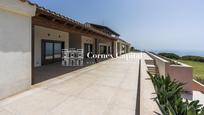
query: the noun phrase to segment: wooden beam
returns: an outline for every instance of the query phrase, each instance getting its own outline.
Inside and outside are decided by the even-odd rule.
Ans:
[[[61,31],[74,33],[79,34],[90,37],[92,37],[97,38],[102,36],[100,36],[91,34],[84,32],[82,32],[78,29],[72,27],[66,26],[65,26],[62,24],[60,24],[56,22],[54,22],[50,20],[48,20],[42,17],[34,17],[32,18],[33,22],[33,25],[40,26],[44,27],[49,28],[55,29]]]

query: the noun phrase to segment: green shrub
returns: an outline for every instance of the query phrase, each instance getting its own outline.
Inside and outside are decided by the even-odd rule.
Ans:
[[[166,77],[158,75],[153,76],[153,75],[150,74],[151,79],[155,88],[155,93],[156,91],[157,96],[155,99],[155,100],[159,107],[163,115],[204,115],[204,109],[203,105],[199,104],[199,101],[193,101],[189,102],[188,100],[183,100],[183,97],[182,99],[181,95],[183,91],[183,87],[182,89],[183,84],[176,81],[175,80],[171,81],[170,76],[166,76]]]
[[[198,56],[182,56],[181,59],[184,60],[188,60],[195,61],[204,62],[204,57]]]
[[[131,46],[130,51],[135,52],[140,52],[140,50],[136,49],[133,47],[132,48]]]
[[[175,59],[177,60],[180,59],[180,56],[176,54],[172,53],[158,53],[158,55],[166,57],[166,58]]]

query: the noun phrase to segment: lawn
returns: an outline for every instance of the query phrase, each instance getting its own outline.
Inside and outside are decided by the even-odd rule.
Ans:
[[[203,80],[204,80],[204,62],[197,62],[193,61],[179,60],[181,62],[192,66],[193,68],[193,72],[194,78],[199,78]]]

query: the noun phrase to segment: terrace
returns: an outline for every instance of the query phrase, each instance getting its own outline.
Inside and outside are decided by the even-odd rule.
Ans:
[[[146,72],[146,64],[144,63],[146,58],[151,58],[148,55],[140,53],[129,53],[117,58],[104,61],[66,74],[64,74],[58,77],[35,85],[29,90],[6,99],[0,101],[0,114],[9,115],[19,114],[24,115],[31,115],[29,114],[42,115],[46,114],[53,115],[59,115],[57,114],[65,115],[69,114],[76,115],[129,115],[135,115],[136,110],[136,104],[141,107],[141,114],[152,114],[160,112],[158,108],[151,98],[153,97],[154,90],[150,80],[147,80],[148,76]],[[141,89],[142,93],[137,93],[138,87],[138,75],[141,76]],[[152,104],[151,109],[149,106],[146,112],[146,106],[143,104]],[[136,100],[141,97],[142,103],[138,103]],[[135,58],[126,58],[131,55]],[[141,60],[141,64],[139,64],[139,60]],[[146,84],[148,87],[147,89]]]

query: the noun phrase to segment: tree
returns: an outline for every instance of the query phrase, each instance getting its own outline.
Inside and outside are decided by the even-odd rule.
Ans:
[[[172,59],[176,59],[176,60],[180,59],[180,56],[176,54],[172,53],[159,53],[158,55],[166,57]]]

